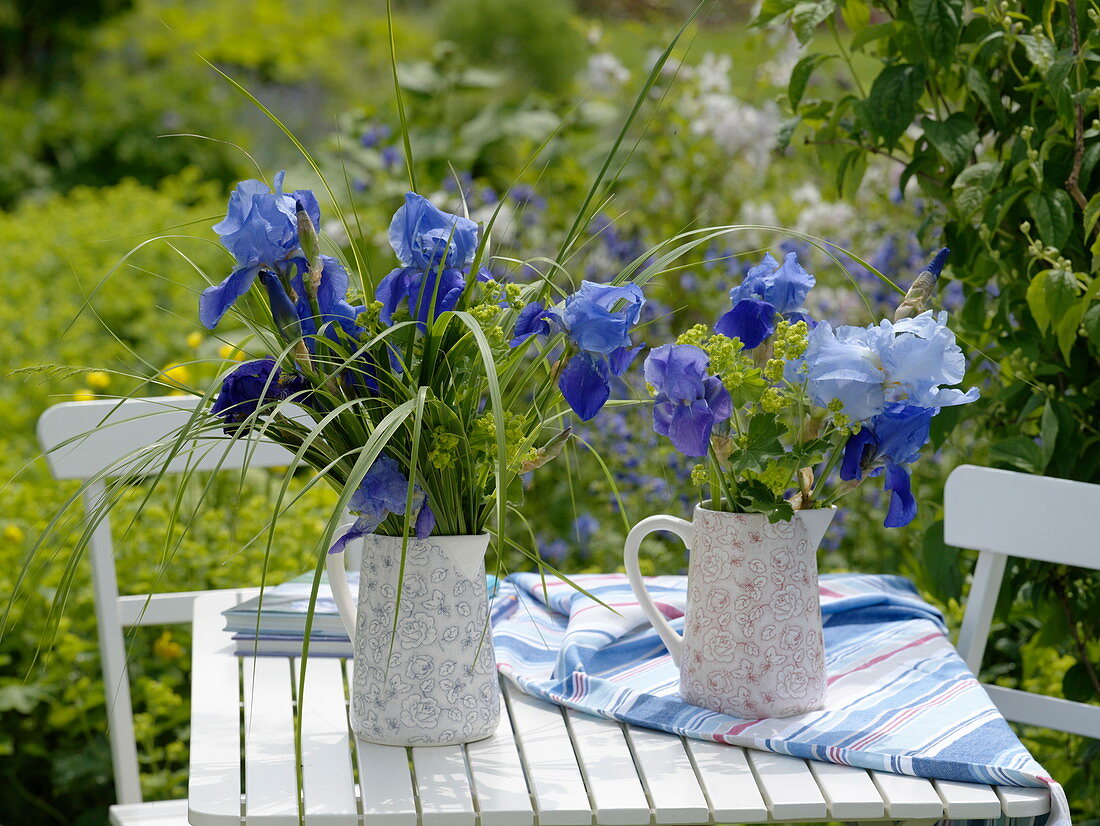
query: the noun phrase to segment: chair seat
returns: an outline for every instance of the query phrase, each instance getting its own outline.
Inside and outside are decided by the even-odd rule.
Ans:
[[[187,800],[170,800],[129,804],[120,804],[109,807],[109,821],[112,826],[188,826],[188,809]]]

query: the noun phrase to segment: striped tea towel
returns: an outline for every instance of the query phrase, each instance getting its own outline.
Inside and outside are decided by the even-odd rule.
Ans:
[[[559,579],[516,573],[501,584],[492,609],[494,641],[500,671],[526,693],[585,712],[687,736],[865,768],[946,780],[1022,786],[1049,786],[1053,797],[1049,826],[1070,826],[1069,809],[1063,790],[1027,752],[949,642],[940,612],[922,600],[910,581],[900,577],[850,574],[823,575],[820,588],[828,680],[825,709],[789,718],[741,719],[686,704],[678,695],[678,671],[660,638],[648,623],[623,574],[580,575],[572,581],[615,610],[611,611]],[[686,595],[686,576],[664,576],[647,579],[647,587],[662,613],[682,632]]]

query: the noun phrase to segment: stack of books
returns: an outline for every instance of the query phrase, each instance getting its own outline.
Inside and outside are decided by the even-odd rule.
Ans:
[[[226,619],[225,631],[232,633],[237,656],[273,656],[294,657],[302,654],[306,622],[315,573],[311,571],[279,585],[265,589],[262,599],[256,596],[222,612]],[[317,596],[310,636],[309,655],[350,658],[353,654],[352,645],[338,613],[328,582],[327,573],[323,573]],[[359,571],[348,571],[347,576],[353,602],[357,599]],[[490,599],[496,593],[497,578],[489,574],[486,578]]]
[[[266,589],[262,597],[253,597],[223,612],[226,619],[225,630],[232,633],[238,655],[301,656],[314,576],[314,572],[308,572],[285,583]],[[323,574],[315,606],[308,653],[312,656],[352,657],[352,647],[339,615],[325,574]],[[351,570],[347,575],[353,601],[357,594],[359,573]]]

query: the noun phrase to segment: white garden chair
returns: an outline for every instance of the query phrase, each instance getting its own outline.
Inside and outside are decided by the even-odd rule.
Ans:
[[[187,824],[187,800],[144,803],[142,799],[123,629],[135,626],[191,623],[193,600],[214,590],[120,596],[109,520],[105,518],[96,525],[89,542],[98,636],[107,702],[110,747],[118,804],[110,808],[110,821],[117,826]],[[126,475],[134,463],[127,460],[136,452],[155,444],[172,443],[201,400],[192,396],[169,396],[153,398],[60,403],[47,409],[38,420],[38,438],[55,479],[90,481],[83,494],[85,513],[92,513],[106,491],[104,478]],[[165,472],[239,470],[243,467],[264,468],[289,465],[293,454],[273,442],[236,442],[226,439],[207,438],[190,442],[191,448],[181,451],[167,467]],[[254,594],[257,589],[230,591],[240,598]],[[158,473],[163,464],[147,468],[145,475]]]
[[[980,551],[957,644],[960,653],[974,674],[979,673],[1007,560],[1010,556],[1100,571],[1100,485],[962,464],[951,473],[945,487],[944,537],[948,545]],[[983,686],[1007,720],[1068,732],[1091,738],[1100,738],[1100,707],[993,685]]]

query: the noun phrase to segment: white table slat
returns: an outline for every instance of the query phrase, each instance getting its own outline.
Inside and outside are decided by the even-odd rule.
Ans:
[[[418,826],[417,805],[412,783],[407,751],[404,747],[373,744],[356,738],[355,745],[364,823],[388,826]],[[350,661],[347,666],[350,672]]]
[[[827,818],[827,804],[818,785],[805,761],[791,756],[751,749],[747,749],[746,753],[757,779],[773,820],[821,820]]]
[[[221,594],[211,597],[200,597],[194,604],[191,718],[193,731],[201,731],[203,736],[191,739],[188,789],[189,821],[196,826],[215,826],[229,818],[239,818],[241,811],[240,716],[240,685],[238,660],[233,654],[233,641],[223,632],[224,618],[220,613],[238,602],[234,595]]]
[[[991,786],[940,780],[932,780],[944,803],[945,817],[953,819],[994,819],[1000,817],[1002,811],[1000,799]]]
[[[685,742],[694,761],[705,792],[712,807],[714,820],[719,823],[742,823],[767,821],[768,811],[750,767],[745,752],[742,748],[715,742],[689,739]]]
[[[466,751],[482,826],[527,826],[535,821],[532,804],[513,732],[507,704],[501,702],[501,720],[496,732],[488,738],[467,744]]]
[[[886,809],[886,815],[894,820],[912,819],[941,818],[944,813],[943,802],[929,779],[878,771],[871,771],[870,776],[882,795]]]
[[[1004,786],[993,786],[994,790],[1000,799],[1005,816],[1010,817],[1035,817],[1050,812],[1050,795],[1048,789]]]
[[[642,774],[654,808],[657,823],[705,823],[710,821],[709,807],[682,741],[678,736],[650,729],[630,728],[626,730],[632,745],[639,772]]]
[[[299,703],[302,726],[303,790],[305,811],[310,823],[320,826],[357,826],[358,814],[354,790],[347,712],[344,699],[343,673],[339,660],[315,656],[306,662],[306,690]],[[301,662],[297,658],[293,662],[293,678],[297,684]]]
[[[587,826],[593,820],[587,792],[560,708],[525,695],[505,682],[504,687],[510,706],[511,715],[535,800],[540,826]]]
[[[837,820],[883,819],[885,815],[885,807],[883,799],[866,770],[853,767],[818,761],[806,761],[820,788],[829,806],[829,816]]]
[[[411,749],[415,777],[421,806],[423,826],[475,826],[476,818],[467,771],[464,751],[461,745],[430,747],[416,747]]]
[[[297,826],[299,819],[297,795],[298,786],[295,768],[294,721],[292,704],[290,660],[282,657],[246,658],[243,662],[243,686],[245,753],[245,812],[247,818],[264,817],[265,826]]]
[[[650,823],[650,806],[643,789],[621,725],[614,721],[567,709],[566,713],[581,764],[586,776],[593,800],[597,822],[603,826],[633,826]]]

